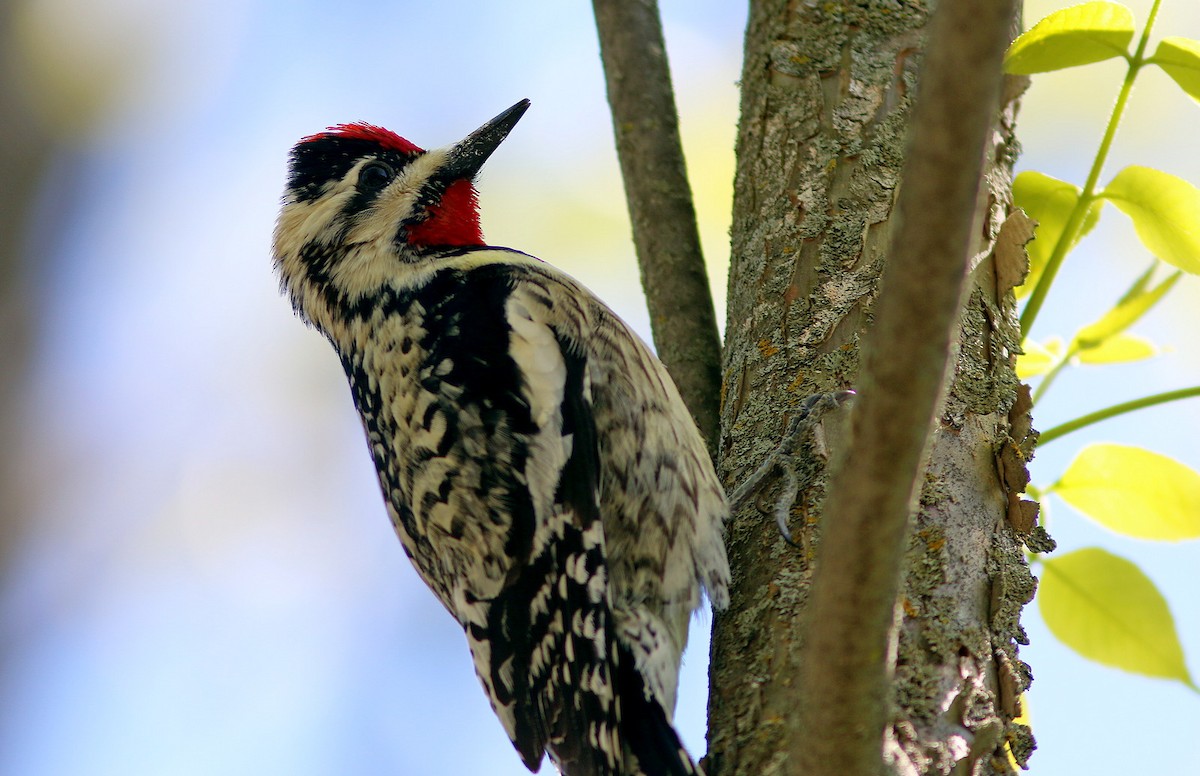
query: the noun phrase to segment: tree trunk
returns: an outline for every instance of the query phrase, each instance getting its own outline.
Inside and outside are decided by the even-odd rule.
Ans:
[[[719,459],[719,472],[730,487],[745,479],[778,444],[790,414],[806,395],[854,387],[892,230],[892,216],[926,23],[926,8],[919,2],[813,4],[753,0],[747,29],[734,208]],[[1016,89],[1006,97],[986,160],[973,264],[945,401],[932,430],[929,458],[907,554],[888,724],[880,739],[881,766],[900,773],[1008,773],[1005,743],[1021,763],[1033,745],[1027,729],[1012,722],[1030,673],[1016,653],[1024,638],[1018,616],[1035,589],[1021,546],[1031,530],[1031,507],[1017,499],[1034,437],[1012,364],[1020,340],[1011,288],[1010,246],[1020,255],[1020,215],[1008,221]],[[802,657],[805,607],[819,542],[827,474],[811,444],[799,467],[808,479],[790,514],[799,550],[782,541],[770,516],[750,505],[733,517],[728,542],[734,574],[731,608],[716,619],[712,644],[708,776],[799,774],[797,685]],[[841,425],[828,423],[824,436],[833,461],[844,444]],[[928,207],[962,207],[970,204],[930,202]]]

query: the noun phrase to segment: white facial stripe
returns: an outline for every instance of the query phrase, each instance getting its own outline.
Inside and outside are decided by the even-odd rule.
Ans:
[[[360,244],[384,242],[389,243],[394,239],[397,227],[406,215],[413,211],[422,190],[430,178],[445,161],[446,151],[439,149],[419,156],[398,173],[397,177],[380,192],[366,210],[359,214],[353,228],[346,234],[346,242],[353,244]],[[361,168],[375,159],[369,158],[356,165],[346,177],[356,182]]]

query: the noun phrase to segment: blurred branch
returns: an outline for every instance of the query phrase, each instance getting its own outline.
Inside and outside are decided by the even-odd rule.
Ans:
[[[26,260],[32,208],[53,148],[52,136],[31,114],[18,69],[11,66],[0,68],[0,178],[0,279],[0,369],[0,516],[0,578],[6,572],[16,543],[25,531],[23,520],[28,511],[23,497],[28,491],[21,485],[19,470],[23,458],[20,431],[23,425],[22,396],[27,380],[35,318],[31,303],[29,268]],[[13,38],[12,25],[16,3],[3,1],[0,5],[0,40],[6,49],[11,49]]]
[[[593,0],[608,94],[633,233],[657,351],[712,450],[717,437],[720,384],[720,341],[679,134],[677,114],[656,0]]]
[[[807,621],[811,623],[800,686],[808,701],[802,702],[804,774],[847,776],[878,773],[888,712],[889,643],[907,544],[908,525],[928,445],[931,422],[941,398],[963,291],[972,237],[978,230],[978,204],[984,152],[1000,106],[1001,58],[1010,38],[1017,0],[941,0],[934,14],[914,107],[908,151],[897,203],[898,226],[892,235],[873,328],[868,336],[848,451],[842,467],[832,475]]]

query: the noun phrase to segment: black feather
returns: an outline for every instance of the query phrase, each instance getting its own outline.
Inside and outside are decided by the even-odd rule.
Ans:
[[[621,716],[620,729],[622,739],[637,759],[641,772],[650,776],[693,776],[697,773],[663,707],[651,696],[635,666],[633,656],[628,649],[618,643],[616,689],[621,701]]]

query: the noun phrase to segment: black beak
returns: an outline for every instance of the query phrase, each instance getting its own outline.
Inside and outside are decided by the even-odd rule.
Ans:
[[[488,122],[461,141],[450,150],[446,163],[439,172],[439,176],[447,180],[473,179],[485,162],[507,136],[511,130],[530,106],[529,99],[523,99]]]

